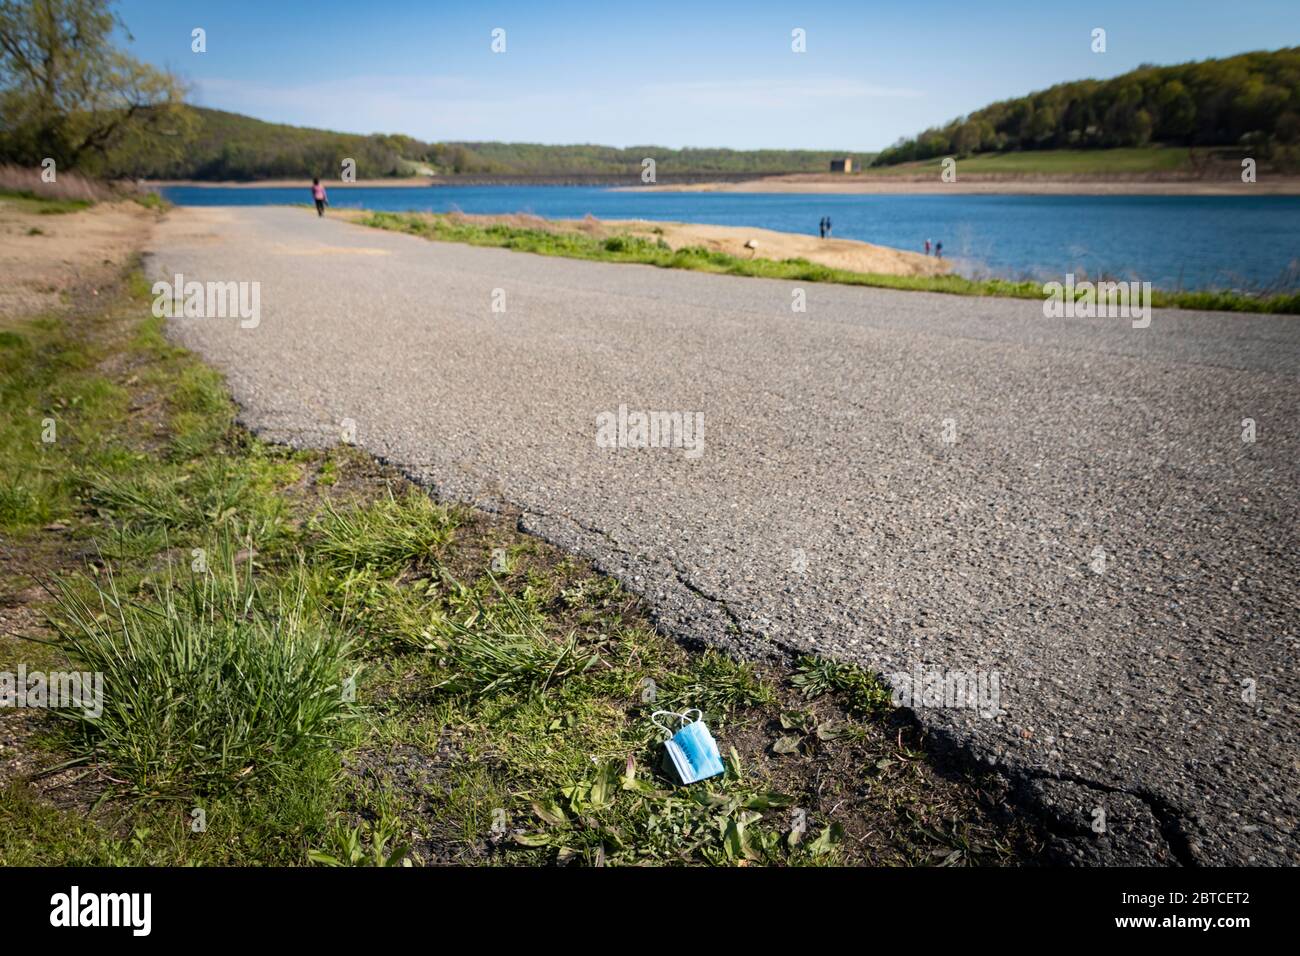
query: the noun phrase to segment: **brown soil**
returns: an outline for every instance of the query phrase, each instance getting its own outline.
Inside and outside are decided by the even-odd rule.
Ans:
[[[93,297],[116,279],[141,247],[143,233],[157,214],[133,202],[102,203],[82,211],[58,214],[38,214],[29,202],[0,198],[0,317],[14,318],[48,310],[65,303],[71,291],[84,289]]]

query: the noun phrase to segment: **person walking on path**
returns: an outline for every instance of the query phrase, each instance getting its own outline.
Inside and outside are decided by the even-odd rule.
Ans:
[[[935,254],[938,258],[942,258],[942,251],[943,245],[942,241],[937,241],[935,244]]]
[[[831,217],[827,216],[825,219],[825,237],[829,238],[832,234],[832,224]]]
[[[932,244],[931,240],[927,238],[924,243],[924,250],[926,255],[928,256],[931,254]]]
[[[323,217],[324,209],[328,202],[325,188],[321,185],[318,177],[313,179],[313,183],[311,189],[317,212],[319,217]]]
[[[825,239],[826,235],[826,218],[822,217],[819,221],[819,234],[821,239]]]

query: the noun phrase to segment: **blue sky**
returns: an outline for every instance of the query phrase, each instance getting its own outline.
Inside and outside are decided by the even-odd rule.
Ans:
[[[116,6],[134,38],[129,47],[137,57],[174,70],[191,85],[195,102],[268,120],[357,132],[402,132],[427,140],[485,140],[632,145],[874,149],[992,102],[1071,79],[1117,75],[1145,62],[1162,64],[1300,44],[1300,0],[1095,0],[1085,3],[1050,0],[791,2],[679,2],[672,0],[581,2],[493,2],[298,0],[124,0]],[[1107,53],[1092,53],[1090,33],[1096,26],[1107,30]],[[191,29],[206,29],[207,53],[191,52]],[[807,53],[791,52],[793,28],[806,30]],[[506,53],[491,52],[491,30],[506,30]]]

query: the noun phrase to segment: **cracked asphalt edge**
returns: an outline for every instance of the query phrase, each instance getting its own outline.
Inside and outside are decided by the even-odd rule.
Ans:
[[[1195,817],[1182,807],[1144,786],[1108,783],[1054,770],[1021,758],[1000,744],[996,734],[974,732],[931,709],[901,707],[929,737],[934,752],[961,768],[995,772],[1004,777],[1016,806],[1040,819],[1054,839],[1047,848],[1048,862],[1086,866],[1201,866]],[[518,530],[591,562],[594,569],[617,580],[626,590],[645,601],[651,622],[662,632],[689,648],[715,647],[745,659],[792,663],[800,656],[819,652],[811,642],[775,637],[757,622],[751,623],[725,598],[711,593],[690,578],[689,571],[670,559],[656,558],[628,548],[603,529],[564,514],[527,509],[503,496],[467,502],[445,491],[445,482],[429,469],[380,454],[359,442],[357,448],[421,487],[442,504],[468,505],[490,513],[516,513]],[[299,448],[326,448],[330,442],[264,422],[236,402],[238,423],[267,442]],[[878,676],[889,686],[888,674]]]

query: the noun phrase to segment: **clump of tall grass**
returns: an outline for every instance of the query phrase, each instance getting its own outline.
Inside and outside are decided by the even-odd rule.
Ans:
[[[752,663],[738,660],[714,650],[708,650],[694,661],[689,673],[668,675],[661,681],[656,704],[671,709],[699,708],[707,717],[720,718],[739,708],[770,705],[776,701],[776,690],[770,683],[764,681]]]
[[[537,615],[516,598],[507,593],[493,580],[497,600],[487,604],[475,593],[469,611],[461,618],[439,617],[426,632],[427,646],[438,654],[441,662],[452,674],[437,686],[452,692],[478,697],[501,691],[541,691],[594,667],[601,660],[595,648],[581,645],[575,632],[559,640],[548,635]]]
[[[432,560],[449,541],[457,521],[452,513],[437,504],[425,493],[412,489],[399,498],[390,494],[364,507],[339,510],[330,501],[315,522],[316,539],[313,555],[315,560],[338,572],[367,568],[380,572],[396,572],[409,563],[420,563]]]
[[[189,793],[220,794],[255,779],[274,777],[302,766],[328,748],[352,706],[351,642],[336,634],[308,596],[301,567],[270,594],[263,594],[254,582],[251,563],[238,569],[229,541],[206,572],[155,584],[143,596],[122,594],[111,573],[104,582],[86,577],[59,585],[54,620],[57,644],[82,669],[103,673],[104,700],[100,716],[77,710],[58,711],[76,723],[73,744],[79,762],[95,762],[134,793],[161,796]]]
[[[266,548],[284,535],[287,508],[283,499],[266,494],[267,470],[259,461],[217,455],[191,469],[168,468],[121,475],[95,471],[84,478],[88,499],[100,514],[141,530],[165,530],[170,534],[235,532],[241,537],[249,537],[258,548]]]

